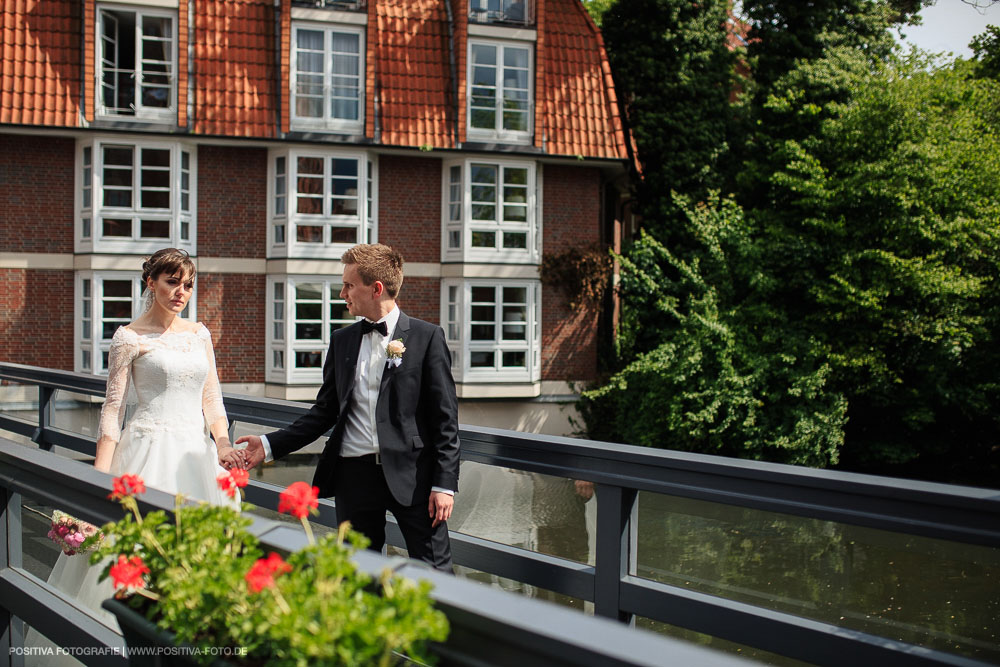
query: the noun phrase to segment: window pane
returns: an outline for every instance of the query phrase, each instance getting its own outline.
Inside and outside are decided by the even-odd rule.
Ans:
[[[505,232],[503,235],[503,247],[510,249],[527,249],[527,237],[526,233],[519,233]]]
[[[104,165],[114,165],[132,167],[133,163],[133,149],[130,147],[122,147],[106,146],[104,149]]]
[[[303,283],[296,286],[296,300],[321,300],[323,292],[323,285],[320,283]]]
[[[502,327],[502,340],[517,340],[522,341],[526,340],[526,325],[512,325],[504,324]]]
[[[503,128],[507,130],[516,131],[527,131],[528,127],[528,114],[523,112],[519,112],[503,111]]]
[[[330,243],[358,243],[357,236],[358,232],[356,227],[338,227],[334,226],[330,228]]]
[[[476,286],[471,288],[471,297],[473,302],[487,302],[493,304],[495,297],[495,289],[492,287]]]
[[[301,174],[323,174],[323,159],[316,157],[301,157],[297,159],[298,172]]]
[[[106,218],[102,220],[103,226],[103,235],[107,237],[118,237],[131,238],[132,234],[132,221],[129,219],[110,219]]]
[[[141,155],[142,167],[162,167],[169,168],[170,164],[170,151],[167,149],[143,149]]]
[[[297,199],[297,212],[303,214],[318,215],[322,214],[322,200],[319,196],[314,197],[304,196],[300,195]]]
[[[526,351],[504,351],[502,354],[502,367],[513,367],[526,368]]]
[[[324,33],[318,30],[304,30],[300,29],[296,31],[296,41],[298,48],[302,49],[317,50],[323,51]]]
[[[470,115],[471,125],[476,128],[494,128],[496,121],[496,115],[495,111],[490,110],[474,109]]]
[[[142,24],[144,37],[153,37],[168,38],[172,36],[171,25],[172,19],[165,17],[156,17],[144,16]]]
[[[471,243],[473,247],[481,247],[496,248],[496,233],[490,232],[473,231],[471,237]]]
[[[132,282],[129,280],[105,280],[103,283],[103,293],[105,297],[132,297]]]
[[[496,187],[489,185],[473,185],[471,189],[471,199],[475,202],[495,202],[496,198]]]
[[[190,222],[182,221],[180,225],[180,236],[182,240],[190,240]]]
[[[495,221],[496,217],[496,206],[485,204],[473,204],[471,208],[473,220],[486,221]]]
[[[296,310],[295,315],[297,319],[303,320],[307,319],[312,320],[320,320],[322,317],[322,304],[318,303],[300,303],[302,302],[296,304]]]
[[[322,340],[322,324],[318,322],[316,323],[297,323],[295,327],[295,332],[296,339],[303,340]]]
[[[471,308],[471,316],[472,320],[477,322],[486,321],[492,322],[495,318],[495,309],[494,305],[473,305]]]
[[[449,232],[449,248],[461,248],[461,231],[454,230]]]
[[[527,299],[527,289],[523,287],[503,287],[503,301],[505,304],[514,303],[526,303]]]
[[[155,191],[141,190],[141,208],[170,208],[170,193],[167,191]]]
[[[140,224],[140,236],[143,238],[169,238],[169,221],[165,220],[142,220]]]
[[[295,368],[322,368],[322,351],[295,351]]]
[[[319,226],[312,226],[298,225],[296,228],[296,240],[303,243],[323,243],[323,227]]]
[[[496,184],[496,166],[473,164],[471,168],[471,182],[475,184]]]
[[[496,65],[496,48],[491,46],[481,45],[472,45],[472,53],[473,63],[477,65]]]
[[[494,367],[494,352],[490,351],[470,351],[470,365],[474,368],[481,368],[483,367],[490,368]]]
[[[473,324],[471,327],[471,340],[478,340],[493,341],[495,338],[495,325],[485,325]]]
[[[132,307],[131,301],[122,301],[104,300],[102,310],[102,317],[106,319],[131,319]]]
[[[125,186],[130,187],[132,184],[132,172],[131,168],[126,169],[116,168],[111,168],[106,166],[104,170],[104,186]]]
[[[527,49],[515,48],[508,47],[504,49],[504,63],[505,67],[513,67],[525,69],[529,67],[529,53]]]

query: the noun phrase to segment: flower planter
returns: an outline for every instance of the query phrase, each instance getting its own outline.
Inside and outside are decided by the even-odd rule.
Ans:
[[[162,630],[154,623],[135,610],[114,598],[103,601],[102,607],[116,617],[129,652],[129,664],[135,667],[188,667],[201,664],[192,657],[196,649],[186,645],[177,645],[173,633]],[[219,667],[234,665],[220,658],[215,660],[212,664]]]

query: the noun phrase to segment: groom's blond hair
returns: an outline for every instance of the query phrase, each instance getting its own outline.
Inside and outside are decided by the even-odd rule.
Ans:
[[[401,287],[403,280],[403,259],[400,253],[385,244],[361,244],[351,248],[342,255],[341,261],[345,264],[357,264],[359,275],[366,286],[371,285],[377,280],[382,283],[386,292],[391,298],[395,299]]]

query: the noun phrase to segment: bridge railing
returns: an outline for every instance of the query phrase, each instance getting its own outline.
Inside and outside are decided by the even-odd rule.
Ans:
[[[968,657],[763,606],[638,576],[638,499],[641,492],[855,526],[991,549],[1000,548],[1000,495],[998,491],[846,473],[485,428],[465,426],[460,431],[463,461],[594,482],[597,496],[596,552],[593,566],[456,532],[451,534],[455,563],[594,603],[595,614],[631,623],[637,616],[816,664],[841,665],[846,661],[870,664],[905,662],[909,664],[987,664]],[[56,445],[92,454],[93,439],[52,426],[53,397],[57,390],[100,396],[104,390],[103,378],[12,364],[0,364],[0,379],[38,387],[38,424],[0,414],[0,428],[32,438],[44,449]],[[289,423],[309,409],[306,404],[226,394],[225,403],[230,420],[276,427]],[[255,481],[248,489],[247,501],[275,510],[281,488]],[[322,503],[319,523],[335,525],[333,505],[329,501]],[[399,531],[390,529],[389,543],[403,545]]]

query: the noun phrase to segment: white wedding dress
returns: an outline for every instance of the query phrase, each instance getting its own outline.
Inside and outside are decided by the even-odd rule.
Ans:
[[[117,441],[109,472],[116,477],[128,473],[140,476],[147,487],[217,504],[239,507],[239,498],[230,499],[219,488],[215,477],[225,470],[219,465],[215,444],[209,437],[208,425],[226,417],[210,334],[200,323],[196,330],[140,335],[125,327],[118,328],[111,342],[106,398],[101,414],[98,438],[106,435]],[[100,608],[101,602],[114,594],[110,578],[97,583],[103,564],[90,567],[88,554],[69,556],[61,553],[48,579],[48,583],[96,613],[101,620],[117,631],[113,616]],[[131,386],[138,401],[125,427],[121,427]],[[25,646],[52,646],[32,630],[25,639]],[[62,656],[40,656],[39,664],[55,664]]]

